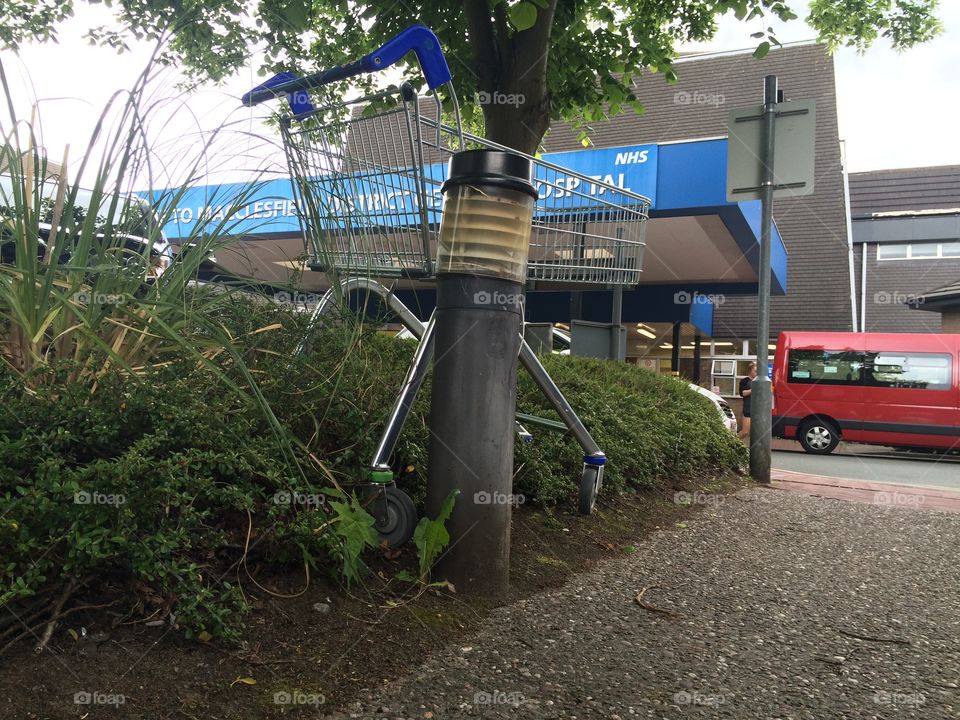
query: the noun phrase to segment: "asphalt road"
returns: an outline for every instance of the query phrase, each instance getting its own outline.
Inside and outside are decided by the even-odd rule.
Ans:
[[[800,450],[774,450],[772,454],[772,467],[776,469],[830,477],[922,487],[934,487],[960,491],[960,456],[949,456],[920,453],[897,453],[888,449],[865,446],[845,446],[843,451],[824,456],[808,454]]]

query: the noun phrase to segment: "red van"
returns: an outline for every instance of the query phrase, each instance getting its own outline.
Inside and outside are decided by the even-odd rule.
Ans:
[[[807,453],[830,454],[841,440],[886,446],[960,450],[960,335],[935,334],[783,332],[779,337],[773,365],[773,436],[798,440]]]

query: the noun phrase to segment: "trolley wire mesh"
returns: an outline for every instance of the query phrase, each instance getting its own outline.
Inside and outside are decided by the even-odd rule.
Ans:
[[[461,149],[476,148],[516,151],[441,123],[439,101],[434,112],[424,112],[420,102],[405,89],[395,93],[382,93],[340,106],[341,120],[320,122],[332,114],[329,107],[281,125],[311,268],[377,277],[426,278],[432,276],[442,204],[441,185],[445,178],[447,158]],[[633,285],[639,282],[644,252],[644,231],[651,201],[644,196],[529,155],[539,196],[535,206],[528,264],[528,279],[552,283]]]

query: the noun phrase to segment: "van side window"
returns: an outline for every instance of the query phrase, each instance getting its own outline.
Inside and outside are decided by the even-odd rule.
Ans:
[[[834,385],[861,385],[864,365],[864,354],[856,351],[806,350],[791,350],[789,354],[788,367],[788,382],[795,383]]]
[[[948,354],[924,353],[908,353],[895,351],[867,352],[866,361],[865,384],[870,386],[938,390],[950,390],[952,386],[952,357]]]

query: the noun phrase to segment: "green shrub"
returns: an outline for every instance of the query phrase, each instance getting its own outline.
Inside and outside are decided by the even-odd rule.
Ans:
[[[605,495],[637,491],[680,477],[702,477],[734,471],[747,460],[745,446],[731,433],[725,429],[714,406],[707,399],[690,390],[685,381],[659,375],[628,364],[548,354],[540,359],[609,460],[604,472],[603,491]],[[569,435],[540,430],[531,444],[518,444],[516,465],[521,466],[514,487],[548,505],[572,498],[582,465],[582,450]],[[523,411],[559,420],[531,379],[522,369],[518,377],[518,405]]]
[[[545,355],[541,360],[609,459],[604,478],[604,495],[632,492],[680,477],[704,477],[734,471],[747,460],[743,443],[723,427],[715,407],[707,399],[691,391],[686,382],[646,371],[632,365],[569,356]],[[283,351],[286,333],[302,331],[303,318],[284,321],[285,331],[261,336],[263,344],[279,343],[255,365],[262,374],[260,385],[281,421],[290,428],[344,481],[361,479],[384,426],[416,344],[367,328],[350,334],[335,326],[318,331],[309,357],[290,359]],[[535,433],[534,443],[517,442],[515,489],[549,507],[562,502],[572,507],[582,466],[583,451],[569,434],[529,427]],[[399,485],[420,503],[426,494],[430,380],[429,374],[398,440],[394,465]],[[518,410],[553,419],[559,418],[523,368],[518,371]],[[268,322],[261,316],[253,325]],[[264,310],[282,316],[284,311]]]
[[[297,357],[293,351],[305,330],[306,317],[275,305],[232,296],[219,301],[208,321],[225,329],[240,354],[215,356],[216,371],[183,356],[145,370],[136,378],[118,368],[102,374],[93,392],[67,363],[37,370],[29,379],[0,370],[0,600],[13,603],[84,578],[131,577],[176,600],[173,612],[186,632],[236,635],[244,606],[235,568],[249,535],[258,539],[256,550],[276,563],[357,574],[355,553],[370,542],[369,534],[343,535],[344,513],[359,512],[347,499],[364,475],[416,345],[368,327],[333,323],[315,333],[310,354]],[[723,428],[713,406],[677,381],[617,363],[549,355],[542,360],[609,458],[603,494],[637,491],[677,477],[721,473],[735,468],[745,459],[742,445]],[[539,429],[532,444],[517,443],[515,489],[545,506],[574,504],[583,451],[569,435]],[[429,376],[398,441],[394,464],[399,486],[421,503],[427,486]],[[519,409],[556,418],[531,380],[519,371]],[[254,378],[261,403],[225,388],[221,375],[231,384]],[[320,499],[313,505],[277,503],[278,493],[299,493]],[[272,408],[272,421],[261,411],[264,404]]]
[[[281,448],[258,413],[224,390],[207,374],[183,364],[148,372],[140,382],[116,373],[106,374],[93,396],[45,382],[35,394],[8,380],[0,397],[4,410],[0,415],[0,552],[0,601],[8,602],[74,579],[116,573],[137,578],[180,600],[176,613],[185,629],[229,636],[236,628],[225,621],[216,608],[241,606],[236,588],[218,582],[212,557],[229,541],[242,544],[247,510],[262,512],[277,489],[298,486],[297,479],[285,473]]]

